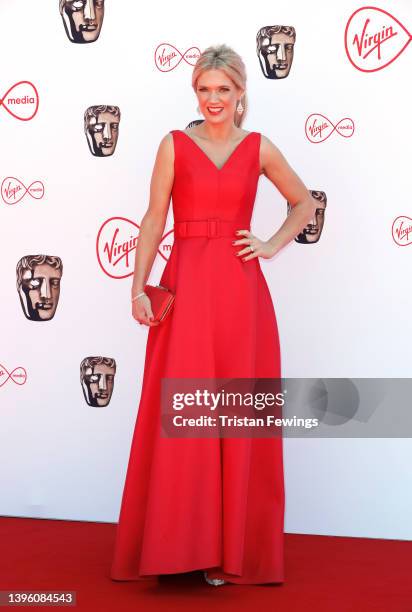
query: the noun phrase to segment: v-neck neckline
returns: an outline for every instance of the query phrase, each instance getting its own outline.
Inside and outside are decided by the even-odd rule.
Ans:
[[[255,132],[249,132],[238,144],[227,158],[223,164],[220,168],[215,164],[198,143],[195,142],[186,132],[182,130],[177,130],[186,136],[195,146],[203,155],[215,169],[217,172],[221,172],[232,158],[236,152],[245,140],[250,136]]]

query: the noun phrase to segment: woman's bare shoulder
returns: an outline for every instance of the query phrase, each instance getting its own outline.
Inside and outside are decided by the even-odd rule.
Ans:
[[[263,147],[270,148],[275,146],[273,142],[270,138],[265,135],[261,133],[261,143]]]
[[[167,132],[161,139],[159,143],[158,148],[157,156],[161,159],[167,161],[174,161],[174,144],[173,135],[171,132]]]
[[[172,131],[168,131],[163,137],[160,142],[159,147],[161,147],[166,150],[171,149],[173,149],[173,146],[174,140]]]
[[[263,134],[261,134],[260,151],[263,158],[267,156],[278,156],[282,155],[280,150],[278,147],[270,138]]]

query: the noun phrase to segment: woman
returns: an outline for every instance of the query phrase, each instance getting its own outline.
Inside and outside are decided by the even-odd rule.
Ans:
[[[228,582],[242,584],[280,583],[284,581],[283,556],[284,495],[282,437],[262,438],[168,438],[160,436],[160,379],[173,378],[281,377],[279,340],[274,307],[258,258],[270,259],[300,232],[314,215],[316,203],[275,145],[261,133],[241,130],[246,105],[246,77],[244,64],[238,54],[224,44],[204,50],[193,69],[192,83],[204,121],[185,131],[173,129],[160,143],[152,176],[149,206],[141,224],[132,289],[132,317],[149,327],[142,391],[121,506],[111,577],[116,580],[141,580],[161,575],[201,570],[209,584],[218,585]],[[174,244],[160,281],[176,295],[173,310],[160,325],[153,322],[151,303],[144,290],[163,233],[171,195],[174,215]],[[293,207],[280,229],[267,240],[260,239],[249,230],[259,176],[264,173]]]

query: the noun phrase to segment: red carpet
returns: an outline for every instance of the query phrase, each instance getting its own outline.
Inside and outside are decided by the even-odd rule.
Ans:
[[[71,590],[77,592],[77,606],[68,609],[96,612],[187,610],[204,611],[236,610],[286,612],[412,612],[412,542],[405,541],[285,534],[286,582],[282,585],[242,586],[235,585],[209,586],[204,580],[201,572],[162,577],[159,582],[116,582],[108,578],[115,533],[115,524],[0,517],[0,590]],[[35,605],[29,609],[46,609]]]

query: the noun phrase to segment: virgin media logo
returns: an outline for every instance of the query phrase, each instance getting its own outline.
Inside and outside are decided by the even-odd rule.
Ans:
[[[103,272],[112,278],[119,279],[128,277],[134,273],[135,252],[138,242],[138,238],[140,226],[134,222],[126,218],[120,217],[112,217],[103,223],[98,233],[96,243],[96,249],[98,261]],[[173,246],[170,243],[170,237],[174,230],[170,230],[163,238],[159,246],[158,252],[166,261]]]
[[[365,72],[371,72],[379,70],[391,64],[406,48],[411,41],[412,36],[399,20],[383,9],[368,6],[357,9],[348,20],[345,30],[345,49],[349,60],[356,69]]]
[[[19,81],[10,87],[0,100],[0,108],[1,106],[13,117],[22,121],[27,121],[32,119],[37,112],[39,103],[39,96],[36,88],[33,83],[26,81]]]
[[[177,67],[182,60],[191,66],[195,65],[200,55],[200,49],[196,47],[191,47],[182,53],[175,47],[168,43],[160,43],[155,51],[154,56],[156,66],[160,71],[167,72],[172,70]]]
[[[2,199],[6,204],[11,205],[18,203],[23,199],[26,194],[28,194],[35,199],[41,199],[44,195],[44,186],[42,182],[38,180],[34,181],[27,187],[18,179],[14,177],[6,177],[1,184],[0,191]]]
[[[335,129],[337,133],[343,137],[347,138],[352,136],[354,132],[354,123],[352,119],[348,118],[343,118],[335,125],[326,117],[322,114],[312,113],[307,119],[305,123],[305,133],[309,141],[313,143],[319,143],[324,141],[331,136]]]
[[[393,221],[392,228],[392,235],[394,242],[400,246],[406,246],[412,243],[412,219],[406,216],[399,216]]]
[[[0,363],[0,388],[9,380],[13,381],[16,385],[22,385],[26,383],[27,377],[27,373],[24,367],[18,366],[10,372]]]

